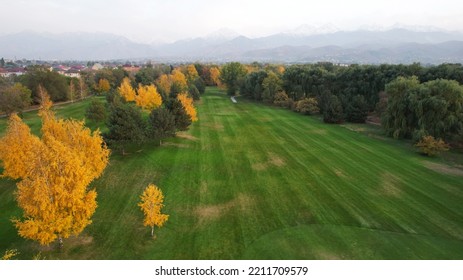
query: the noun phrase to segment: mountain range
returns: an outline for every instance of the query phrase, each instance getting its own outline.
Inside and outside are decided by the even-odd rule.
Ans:
[[[188,39],[160,45],[152,45],[133,42],[124,37],[105,33],[66,33],[60,34],[40,33],[28,31],[0,36],[0,57],[21,59],[60,60],[140,60],[149,59],[162,62],[181,62],[192,61],[215,62],[240,61],[245,62],[259,61],[266,62],[282,62],[289,63],[327,61],[339,63],[410,63],[417,62],[435,64],[447,62],[463,63],[463,33],[445,31],[431,28],[425,29],[410,28],[398,26],[388,30],[369,30],[341,31],[330,24],[318,28],[310,26],[301,26],[293,30],[258,38],[248,38],[228,29],[221,29],[205,37]]]

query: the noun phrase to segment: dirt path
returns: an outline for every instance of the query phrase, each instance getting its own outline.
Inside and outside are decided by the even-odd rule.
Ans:
[[[82,99],[78,99],[71,101],[66,101],[55,103],[53,103],[53,106],[65,105],[66,104],[75,103],[83,101],[88,98],[92,97],[94,95],[91,95],[87,96]],[[34,105],[23,111],[21,112],[23,113],[34,111],[38,111],[40,109],[40,105]],[[0,118],[6,118],[7,116],[8,115],[2,114],[0,114]]]

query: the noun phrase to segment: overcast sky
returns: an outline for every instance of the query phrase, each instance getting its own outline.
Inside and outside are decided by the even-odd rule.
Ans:
[[[0,34],[7,34],[27,30],[56,33],[81,31],[88,32],[104,32],[118,34],[139,42],[169,41],[206,35],[220,28],[229,28],[243,35],[253,37],[289,30],[304,24],[319,26],[330,23],[341,29],[356,29],[363,26],[391,26],[397,23],[408,25],[433,26],[451,30],[463,30],[463,0],[381,0],[377,1],[343,0],[254,0],[140,0],[0,0]]]

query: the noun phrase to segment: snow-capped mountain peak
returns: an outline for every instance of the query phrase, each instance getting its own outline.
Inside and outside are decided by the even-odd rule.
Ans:
[[[334,24],[330,23],[319,26],[317,26],[305,24],[299,26],[294,29],[290,30],[284,33],[296,36],[306,36],[320,34],[330,34],[339,31],[339,27],[338,29]]]
[[[242,35],[233,30],[228,28],[221,28],[205,36],[204,38],[210,40],[230,40],[238,37]]]

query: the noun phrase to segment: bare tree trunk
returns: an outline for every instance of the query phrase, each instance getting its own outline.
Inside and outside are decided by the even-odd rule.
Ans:
[[[152,226],[151,231],[151,236],[154,237],[154,226]]]
[[[59,247],[61,250],[63,248],[64,244],[63,245],[63,240],[61,236],[62,235],[58,235]]]

